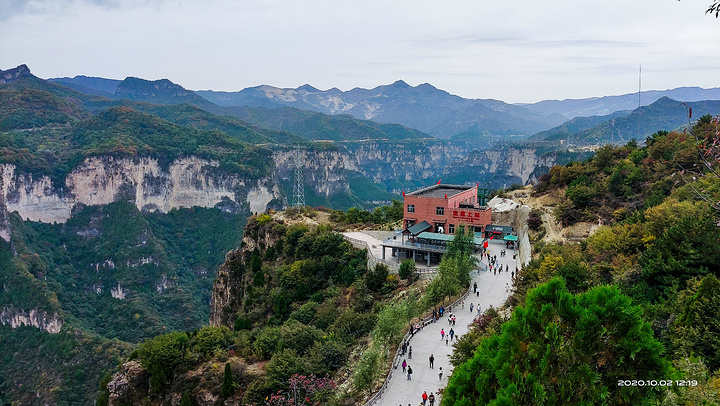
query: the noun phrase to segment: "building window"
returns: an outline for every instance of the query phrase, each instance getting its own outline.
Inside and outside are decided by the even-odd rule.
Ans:
[[[453,224],[449,224],[448,229],[449,234],[454,234],[455,232],[455,225]]]
[[[436,207],[436,215],[442,216],[443,214],[444,216],[444,207]]]
[[[407,212],[410,213],[415,213],[415,205],[408,204],[407,207]]]

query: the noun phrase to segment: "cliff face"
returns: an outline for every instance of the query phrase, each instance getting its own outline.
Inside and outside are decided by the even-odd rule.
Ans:
[[[11,307],[3,307],[0,313],[0,324],[7,325],[16,328],[22,325],[35,327],[52,334],[57,334],[61,330],[63,323],[57,313],[50,314],[42,310],[31,310],[27,311],[10,306]]]
[[[418,180],[437,177],[442,174],[444,169],[453,162],[465,156],[470,152],[470,148],[464,144],[439,143],[435,142],[423,143],[399,143],[375,141],[371,142],[344,143],[343,146],[353,167],[375,182],[386,182],[396,180]]]
[[[17,211],[23,219],[51,223],[64,223],[77,205],[103,205],[122,199],[132,200],[139,210],[167,212],[174,208],[189,207],[214,207],[219,205],[225,210],[240,211],[243,205],[253,213],[265,211],[273,200],[285,198],[279,181],[292,182],[295,151],[279,149],[273,152],[274,172],[263,180],[250,180],[222,172],[217,162],[194,157],[186,157],[175,160],[166,170],[153,158],[117,158],[109,156],[88,157],[67,176],[63,185],[53,185],[49,177],[17,172],[13,164],[0,164],[2,197],[8,212]],[[455,181],[469,182],[484,174],[514,179],[526,184],[538,167],[551,167],[557,158],[554,154],[538,155],[534,149],[516,149],[472,151],[464,144],[435,143],[417,144],[372,141],[340,144],[338,149],[303,151],[304,183],[317,194],[328,198],[340,193],[352,193],[346,175],[348,171],[361,173],[376,183],[386,183],[392,188],[397,182],[410,181],[422,184],[424,179],[433,180],[448,174],[458,177]],[[0,237],[7,239],[9,233],[0,221]]]
[[[252,253],[257,249],[262,254],[267,247],[275,246],[280,236],[273,232],[273,221],[267,227],[259,225],[252,220],[246,226],[243,234],[242,247],[227,253],[225,261],[219,268],[213,287],[211,299],[210,325],[216,327],[227,325],[232,328],[228,319],[228,315],[243,309],[245,293],[253,273],[244,271],[249,265]]]
[[[219,163],[194,157],[188,157],[175,160],[166,171],[153,158],[121,159],[106,156],[87,158],[66,177],[64,187],[54,186],[48,176],[36,177],[23,173],[16,173],[14,164],[0,165],[2,173],[2,195],[9,212],[17,211],[24,220],[64,223],[70,216],[75,205],[103,205],[122,199],[132,199],[139,210],[167,212],[173,208],[188,207],[213,207],[223,202],[231,202],[231,206],[247,204],[251,211],[259,212],[264,211],[269,201],[280,196],[280,189],[267,180],[251,181],[220,173],[217,169]]]

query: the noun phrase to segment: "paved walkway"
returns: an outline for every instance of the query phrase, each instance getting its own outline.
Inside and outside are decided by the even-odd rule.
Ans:
[[[445,387],[453,367],[449,362],[452,351],[452,341],[445,345],[445,340],[441,338],[441,329],[445,329],[446,335],[452,327],[458,337],[468,332],[468,326],[477,315],[477,311],[469,312],[470,303],[476,305],[480,303],[482,312],[491,305],[496,308],[501,307],[509,295],[506,291],[506,285],[511,286],[511,272],[504,272],[494,275],[489,271],[473,272],[473,279],[471,283],[477,282],[480,293],[479,298],[471,293],[465,301],[465,307],[457,306],[452,312],[456,314],[456,326],[448,326],[447,315],[436,322],[430,324],[414,335],[409,344],[412,348],[412,359],[407,359],[408,364],[413,368],[412,380],[407,381],[407,375],[403,374],[400,365],[393,375],[383,396],[376,404],[381,406],[414,405],[421,404],[423,391],[436,393],[436,406],[439,405],[440,397],[436,392],[441,388]],[[490,255],[498,255],[498,261],[504,269],[505,265],[509,265],[510,271],[515,271],[515,261],[512,256],[515,251],[507,249],[507,257],[500,257],[500,252],[504,244],[490,242],[489,247]],[[432,353],[435,359],[433,370],[429,366],[429,358]],[[441,366],[443,371],[442,379],[437,375]]]
[[[372,256],[375,258],[382,258],[382,241],[367,234],[362,232],[344,232],[342,234],[348,237],[367,243],[371,251]]]

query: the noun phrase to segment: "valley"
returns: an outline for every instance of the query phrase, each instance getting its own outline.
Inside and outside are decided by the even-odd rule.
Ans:
[[[685,98],[685,103],[649,91],[646,105],[632,110],[626,99],[551,101],[519,106],[489,99],[464,99],[426,84],[413,87],[402,81],[370,89],[321,91],[308,85],[293,90],[262,86],[235,92],[191,91],[166,79],[154,81],[131,77],[122,80],[82,77],[42,80],[23,65],[0,73],[0,339],[5,354],[0,372],[0,404],[81,404],[181,404],[186,395],[199,404],[259,401],[285,386],[292,372],[330,376],[343,385],[332,404],[356,404],[372,394],[406,324],[430,311],[430,283],[366,267],[365,253],[339,241],[336,230],[398,227],[404,194],[432,184],[476,185],[525,204],[542,226],[529,232],[534,252],[502,319],[536,287],[561,274],[575,294],[604,283],[615,283],[642,303],[657,323],[670,323],[666,307],[676,303],[659,293],[651,300],[636,291],[632,281],[645,275],[638,265],[681,278],[685,295],[695,294],[699,280],[683,278],[649,260],[656,240],[669,245],[674,236],[657,233],[658,211],[679,205],[709,218],[713,210],[693,202],[692,191],[673,177],[674,165],[684,168],[699,164],[695,147],[713,138],[713,116],[720,114],[717,89],[677,89],[666,94]],[[682,257],[694,275],[714,275],[716,263]],[[306,208],[291,209],[296,171],[302,172]],[[229,365],[235,383],[229,396],[220,386],[222,365]],[[716,235],[704,224],[694,224],[704,239],[697,244],[710,246]],[[676,332],[660,338],[670,347],[686,332]],[[496,217],[521,229],[530,220],[509,218]],[[710,178],[701,190],[715,197],[716,183]],[[484,332],[471,329],[467,340],[478,340]],[[716,362],[704,349],[698,350],[713,368]],[[183,350],[165,359],[168,348]],[[382,326],[394,317],[403,323]],[[317,399],[330,399],[324,391]]]

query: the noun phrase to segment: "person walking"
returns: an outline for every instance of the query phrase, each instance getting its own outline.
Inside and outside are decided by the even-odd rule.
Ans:
[[[469,309],[472,314],[473,311],[473,307],[474,307],[473,303],[470,303],[470,305]]]
[[[429,358],[430,369],[433,369],[434,365],[434,354],[431,354],[431,356]]]
[[[408,355],[408,359],[412,359],[412,346],[409,347]]]
[[[404,373],[406,373],[406,369],[408,364],[407,363],[405,359],[404,359],[402,363],[403,374]]]
[[[422,395],[422,404],[425,405],[427,401],[428,397],[428,395],[425,390]]]
[[[449,332],[450,337],[451,341],[453,340],[454,336],[454,330],[451,328]]]
[[[411,380],[411,376],[413,372],[412,368],[408,365],[407,372],[407,380]]]
[[[431,393],[428,398],[430,406],[434,406],[435,402],[435,398],[434,393]]]
[[[439,369],[439,380],[442,380],[443,373],[442,368],[441,366]]]
[[[445,333],[444,329],[445,328],[441,329],[441,340],[444,339]]]

